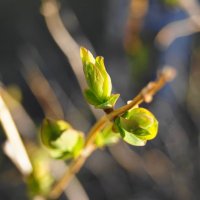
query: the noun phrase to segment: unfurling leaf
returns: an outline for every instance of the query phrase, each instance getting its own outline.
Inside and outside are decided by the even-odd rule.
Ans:
[[[66,122],[62,120],[56,121],[45,119],[42,125],[40,134],[42,143],[49,151],[52,157],[59,159],[69,159],[77,157],[83,147],[84,143],[84,138],[83,133],[74,129]]]
[[[125,141],[130,144],[137,146],[143,146],[145,145],[147,140],[151,140],[156,137],[158,129],[158,122],[152,113],[147,110],[148,109],[140,108],[135,108],[128,111],[120,117],[118,117],[115,121],[115,126],[116,128],[120,133],[124,141]]]
[[[95,143],[97,147],[101,148],[105,146],[114,144],[118,142],[120,138],[120,135],[112,130],[113,125],[111,122],[108,126],[98,133],[98,134],[95,140]]]
[[[119,96],[119,94],[111,94],[112,88],[112,84],[111,79],[109,75],[106,70],[104,63],[104,58],[100,56],[96,57],[96,60],[93,56],[90,51],[82,47],[80,49],[80,54],[82,61],[83,65],[83,69],[87,83],[89,88],[85,90],[84,95],[88,102],[89,103],[93,105],[97,108],[104,109],[110,108],[114,106]]]

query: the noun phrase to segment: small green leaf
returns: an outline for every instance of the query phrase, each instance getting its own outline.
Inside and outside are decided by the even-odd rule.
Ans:
[[[86,80],[89,88],[85,90],[84,95],[88,102],[89,103],[93,105],[97,108],[104,109],[113,107],[117,100],[119,96],[119,94],[111,94],[112,88],[112,84],[111,79],[109,75],[106,70],[104,63],[104,58],[100,56],[97,56],[95,60],[94,58],[90,52],[86,49],[82,47],[81,47],[80,51],[80,55],[82,59],[83,69]]]
[[[84,97],[86,98],[87,102],[91,104],[92,105],[97,106],[101,104],[101,103],[93,93],[90,89],[86,89],[84,92]]]
[[[82,149],[84,144],[84,140],[83,133],[78,131],[74,129],[66,122],[61,120],[57,121],[49,120],[44,120],[41,130],[40,134],[41,136],[41,140],[43,144],[49,151],[51,156],[58,159],[66,159],[75,158],[81,150]]]
[[[51,143],[51,142],[55,140],[66,130],[70,128],[71,128],[70,124],[62,120],[55,121],[53,120],[48,119],[44,119],[41,127],[41,131],[40,134],[42,143],[46,146],[50,148],[53,147]]]
[[[103,90],[104,78],[101,73],[99,69],[94,65],[91,63],[87,64],[85,64],[84,67],[84,73],[89,87],[92,92],[96,95],[98,99],[103,99]]]
[[[128,143],[135,146],[144,146],[146,144],[146,140],[142,140],[133,134],[127,131],[122,127],[121,122],[121,118],[119,117],[120,118],[116,118],[115,123],[115,128],[120,134],[123,140]]]
[[[109,75],[106,70],[104,63],[104,58],[100,56],[96,57],[96,63],[95,63],[97,67],[98,67],[101,72],[104,79],[103,88],[103,95],[101,95],[105,98],[108,98],[111,94],[112,88],[112,84],[111,79]]]
[[[127,114],[126,118],[131,121],[133,122],[133,129],[136,128],[136,131],[133,133],[136,135],[141,139],[148,140],[150,140],[156,137],[158,130],[158,122],[155,117],[151,112],[146,109],[142,108],[134,108],[136,109],[132,109],[129,113],[128,111]],[[136,126],[134,125],[137,124]]]
[[[114,106],[120,95],[121,94],[112,94],[107,101],[99,105],[94,106],[97,108],[104,109],[115,107]]]
[[[80,50],[80,55],[83,63],[91,63],[95,64],[95,60],[93,56],[90,51],[83,47],[81,47]]]
[[[125,131],[125,133],[123,139],[123,140],[132,145],[137,146],[142,146],[146,145],[146,140],[143,140],[138,137],[135,135],[129,132]]]
[[[100,132],[98,134],[95,140],[95,145],[96,143],[97,147],[101,148],[107,145],[111,145],[117,143],[119,141],[120,137],[118,133],[114,132],[113,132],[112,128],[113,124],[111,122],[109,125]]]
[[[156,137],[158,129],[158,122],[152,113],[147,110],[143,108],[135,108],[130,110],[120,117],[118,117],[115,121],[115,126],[116,128],[120,133],[123,139],[124,140],[130,144],[137,146],[142,146],[146,144],[146,140],[150,140]]]

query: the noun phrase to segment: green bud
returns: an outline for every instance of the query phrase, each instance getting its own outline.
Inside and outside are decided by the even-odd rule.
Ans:
[[[102,109],[113,107],[117,100],[119,96],[119,94],[111,94],[112,88],[111,78],[110,77],[106,70],[104,63],[104,58],[100,56],[96,57],[96,60],[93,56],[88,50],[82,47],[80,49],[80,54],[82,61],[83,65],[83,69],[87,83],[89,88],[85,90],[84,95],[88,102],[89,103],[93,105],[97,108],[101,108]]]
[[[113,125],[111,122],[108,126],[98,133],[98,134],[95,140],[95,143],[97,147],[101,148],[105,146],[114,144],[118,142],[120,138],[120,135],[112,130]]]
[[[66,122],[62,120],[56,121],[45,119],[43,122],[40,134],[42,143],[49,151],[52,157],[59,159],[69,159],[77,157],[82,149],[84,144],[84,140],[83,133],[78,131],[74,129]]]
[[[102,88],[103,90],[103,94],[101,95],[105,98],[106,98],[110,97],[112,89],[112,84],[111,79],[109,75],[106,70],[104,63],[104,58],[100,56],[98,56],[97,58],[96,56],[95,65],[100,71],[104,79]]]
[[[128,111],[123,115],[115,120],[115,125],[117,129],[120,133],[123,139],[124,140],[128,143],[137,146],[143,146],[145,145],[147,140],[151,140],[156,137],[158,129],[158,122],[152,113],[147,110],[148,109],[140,108],[135,108]]]

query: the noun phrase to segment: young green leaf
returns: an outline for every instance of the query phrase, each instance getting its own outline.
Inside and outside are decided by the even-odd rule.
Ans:
[[[108,100],[101,104],[97,105],[96,104],[96,108],[103,109],[112,108],[113,106],[113,104],[114,106],[116,102],[120,95],[121,94],[112,94],[109,98]]]
[[[88,102],[89,103],[93,105],[97,108],[104,109],[110,108],[114,106],[119,96],[119,94],[115,94],[115,95],[111,94],[112,89],[112,85],[110,77],[106,70],[104,63],[104,58],[100,56],[96,57],[96,59],[95,60],[90,51],[82,47],[80,49],[80,54],[82,61],[84,74],[89,88],[85,90],[84,95]]]
[[[94,65],[95,61],[95,60],[93,56],[90,51],[83,47],[81,47],[80,50],[80,56],[82,60],[83,63],[88,63],[86,62],[90,63],[93,63]]]
[[[97,67],[100,71],[101,72],[103,77],[104,77],[103,88],[103,94],[102,96],[106,98],[110,97],[112,90],[112,84],[111,79],[109,75],[106,70],[104,63],[104,58],[100,56],[98,56],[97,58],[96,56],[96,61],[95,63]]]
[[[133,145],[137,146],[141,146],[145,145],[147,140],[151,140],[156,137],[158,129],[158,122],[152,113],[150,112],[146,109],[142,108],[135,108],[130,110],[120,117],[118,117],[115,121],[115,126],[120,133],[123,139],[127,142]]]
[[[52,157],[59,159],[69,159],[77,157],[83,147],[84,143],[84,140],[83,133],[78,131],[74,129],[66,122],[61,120],[57,121],[50,120],[46,118],[43,122],[40,134],[43,145],[48,149]]]

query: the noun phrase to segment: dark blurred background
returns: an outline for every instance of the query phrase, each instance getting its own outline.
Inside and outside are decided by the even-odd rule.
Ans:
[[[96,119],[84,99],[77,79],[81,80],[82,69],[77,61],[78,45],[83,45],[95,54],[104,56],[107,69],[112,79],[114,90],[122,95],[118,105],[119,106],[131,99],[150,81],[155,79],[157,72],[168,65],[177,69],[177,78],[156,95],[152,103],[143,105],[151,110],[158,119],[160,124],[159,133],[156,139],[147,143],[146,147],[131,147],[121,142],[102,151],[96,151],[89,159],[84,167],[77,176],[86,195],[73,196],[80,190],[72,190],[59,199],[80,200],[195,200],[200,198],[199,186],[200,182],[199,149],[199,137],[200,97],[199,93],[200,81],[200,34],[200,3],[196,0],[95,0],[60,0],[57,5],[54,0],[0,0],[0,74],[1,86],[9,93],[10,97],[21,103],[22,107],[14,106],[11,101],[7,103],[23,139],[29,143],[37,143],[38,128],[42,120],[46,115],[55,118],[62,118],[68,121],[77,129],[87,132]],[[0,152],[0,199],[28,199],[26,187],[20,172],[5,154],[3,148]],[[6,140],[3,128],[0,132],[0,142],[2,147]],[[80,75],[76,77],[74,69]]]

